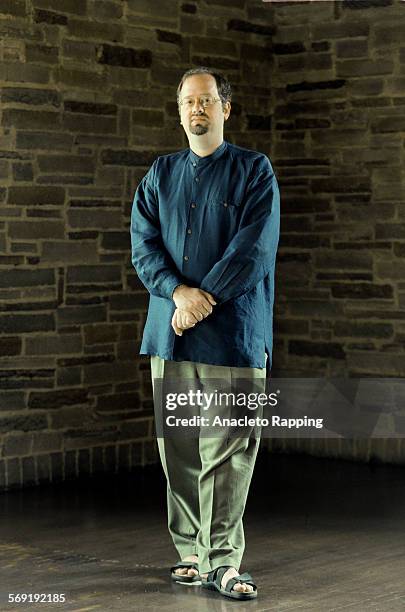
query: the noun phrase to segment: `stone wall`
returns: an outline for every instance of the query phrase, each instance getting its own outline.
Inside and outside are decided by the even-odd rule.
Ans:
[[[282,192],[282,227],[277,273],[274,373],[284,376],[311,377],[405,377],[405,58],[404,47],[405,3],[388,0],[351,0],[346,2],[270,3],[270,20],[276,31],[272,38],[271,67],[274,101],[272,109],[273,157]],[[273,440],[272,449],[293,450],[367,460],[374,458],[397,462],[405,462],[405,446],[400,440],[331,441]]]
[[[181,74],[192,65],[207,64],[227,71],[235,87],[235,102],[229,126],[232,139],[251,148],[270,147],[271,89],[266,71],[273,28],[260,1],[230,0],[205,0],[201,3],[172,0],[2,0],[0,7],[0,73],[1,95],[0,140],[0,292],[1,370],[0,413],[1,450],[0,459],[0,488],[64,479],[105,470],[123,470],[156,461],[148,361],[137,356],[148,298],[130,262],[129,223],[133,192],[156,155],[187,146],[178,119],[175,92]]]
[[[223,70],[234,85],[234,104],[225,137],[239,145],[260,150],[270,155],[282,189],[282,237],[277,273],[277,306],[275,326],[275,371],[284,375],[403,375],[405,327],[405,215],[403,189],[405,111],[403,34],[404,2],[388,0],[349,2],[262,3],[258,0],[3,0],[0,4],[0,74],[1,96],[0,137],[0,353],[1,357],[0,428],[1,433],[0,488],[58,480],[106,470],[123,470],[156,461],[148,361],[137,356],[148,296],[130,266],[129,219],[134,190],[155,156],[187,146],[178,122],[175,91],[181,73],[192,65],[206,64]],[[309,451],[367,458],[373,453],[398,461],[400,444],[373,451],[370,445],[333,445],[309,447]],[[289,450],[287,443],[275,440],[271,448]]]

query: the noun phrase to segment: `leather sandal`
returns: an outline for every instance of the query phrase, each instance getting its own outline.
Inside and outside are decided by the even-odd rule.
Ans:
[[[198,563],[194,562],[186,561],[180,561],[170,568],[171,576],[172,581],[182,583],[188,583],[186,584],[192,583],[201,582],[201,577],[197,574],[193,576],[177,574],[173,571],[180,568],[187,568],[187,569],[191,568],[199,571]]]
[[[255,599],[257,596],[257,587],[249,573],[244,573],[228,580],[224,589],[221,584],[222,579],[227,570],[233,566],[220,566],[210,572],[209,572],[206,579],[201,579],[201,587],[217,591],[222,595],[231,598],[242,600],[246,600]],[[249,592],[240,592],[233,590],[234,585],[238,583],[250,584],[253,588],[253,591]]]

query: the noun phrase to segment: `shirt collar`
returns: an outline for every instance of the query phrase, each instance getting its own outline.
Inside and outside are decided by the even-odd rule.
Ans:
[[[199,156],[190,149],[189,150],[189,159],[191,163],[200,167],[218,159],[223,155],[227,148],[227,142],[224,140],[214,152],[207,156],[201,157]]]

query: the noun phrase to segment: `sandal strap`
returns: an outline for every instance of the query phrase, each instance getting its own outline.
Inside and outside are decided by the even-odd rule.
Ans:
[[[246,572],[238,576],[232,578],[228,580],[225,587],[225,591],[230,592],[231,592],[235,584],[240,583],[248,584],[252,586],[257,591],[257,587],[249,573]]]
[[[191,568],[196,570],[198,571],[199,570],[198,563],[194,562],[184,561],[185,562],[181,561],[171,567],[170,570],[173,573],[175,569]]]
[[[223,576],[228,569],[233,566],[227,565],[229,566],[220,566],[209,572],[206,580],[209,582],[215,582],[220,588],[221,581]]]

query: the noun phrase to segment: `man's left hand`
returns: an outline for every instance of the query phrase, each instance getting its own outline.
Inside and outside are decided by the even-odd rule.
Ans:
[[[177,308],[176,309],[173,315],[171,323],[174,330],[177,335],[181,336],[184,330],[194,327],[198,322],[198,321],[192,312]]]

